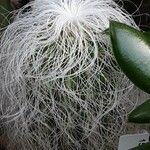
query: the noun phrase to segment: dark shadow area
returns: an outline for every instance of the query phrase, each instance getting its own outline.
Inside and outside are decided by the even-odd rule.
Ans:
[[[121,1],[117,0],[117,2],[121,4],[125,9],[125,10],[131,14],[132,14],[133,17],[136,23],[142,30],[147,31],[149,30],[150,32],[150,0],[123,0],[123,5]]]

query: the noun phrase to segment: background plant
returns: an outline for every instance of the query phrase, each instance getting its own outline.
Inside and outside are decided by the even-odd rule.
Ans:
[[[149,61],[150,57],[149,53],[150,49],[150,34],[146,32],[141,32],[127,25],[121,23],[115,22],[111,22],[110,25],[110,31],[112,44],[113,46],[114,54],[119,65],[124,72],[131,81],[145,92],[150,93],[150,68]],[[148,100],[133,110],[129,115],[128,120],[129,122],[140,123],[150,123],[150,101]],[[137,149],[141,149],[147,150],[150,148],[150,144],[148,143],[141,146],[134,148],[134,150]]]

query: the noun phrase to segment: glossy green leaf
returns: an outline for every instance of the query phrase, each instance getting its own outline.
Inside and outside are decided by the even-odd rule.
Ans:
[[[141,32],[127,25],[112,21],[114,22],[110,22],[110,34],[113,48],[114,54],[119,65],[123,71],[132,82],[137,86],[143,90],[148,93],[150,93],[150,34]]]
[[[130,149],[131,150],[150,150],[150,143],[145,143],[147,144],[143,144],[137,147]]]
[[[139,106],[135,109],[129,114],[128,119],[129,122],[140,123],[150,123],[150,100],[149,100],[145,102]]]

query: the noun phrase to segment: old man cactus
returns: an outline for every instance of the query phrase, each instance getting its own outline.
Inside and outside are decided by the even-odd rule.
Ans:
[[[10,0],[0,0],[0,29],[3,28],[9,24],[9,20],[11,16],[10,13],[10,12],[12,9],[10,2]]]

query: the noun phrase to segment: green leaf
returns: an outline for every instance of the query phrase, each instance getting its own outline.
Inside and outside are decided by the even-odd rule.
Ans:
[[[150,150],[150,143],[145,143],[147,144],[143,144],[137,147],[130,149],[131,150]]]
[[[119,65],[123,71],[132,82],[137,86],[143,90],[148,93],[150,93],[150,34],[148,33],[141,32],[127,25],[120,23],[112,21],[111,23],[110,21],[110,34],[113,48],[114,54]]]
[[[138,123],[150,123],[150,100],[147,100],[147,101],[140,105],[129,114],[128,119],[129,122]]]
[[[109,29],[108,27],[107,29],[106,29],[101,33],[108,35],[110,34]]]

